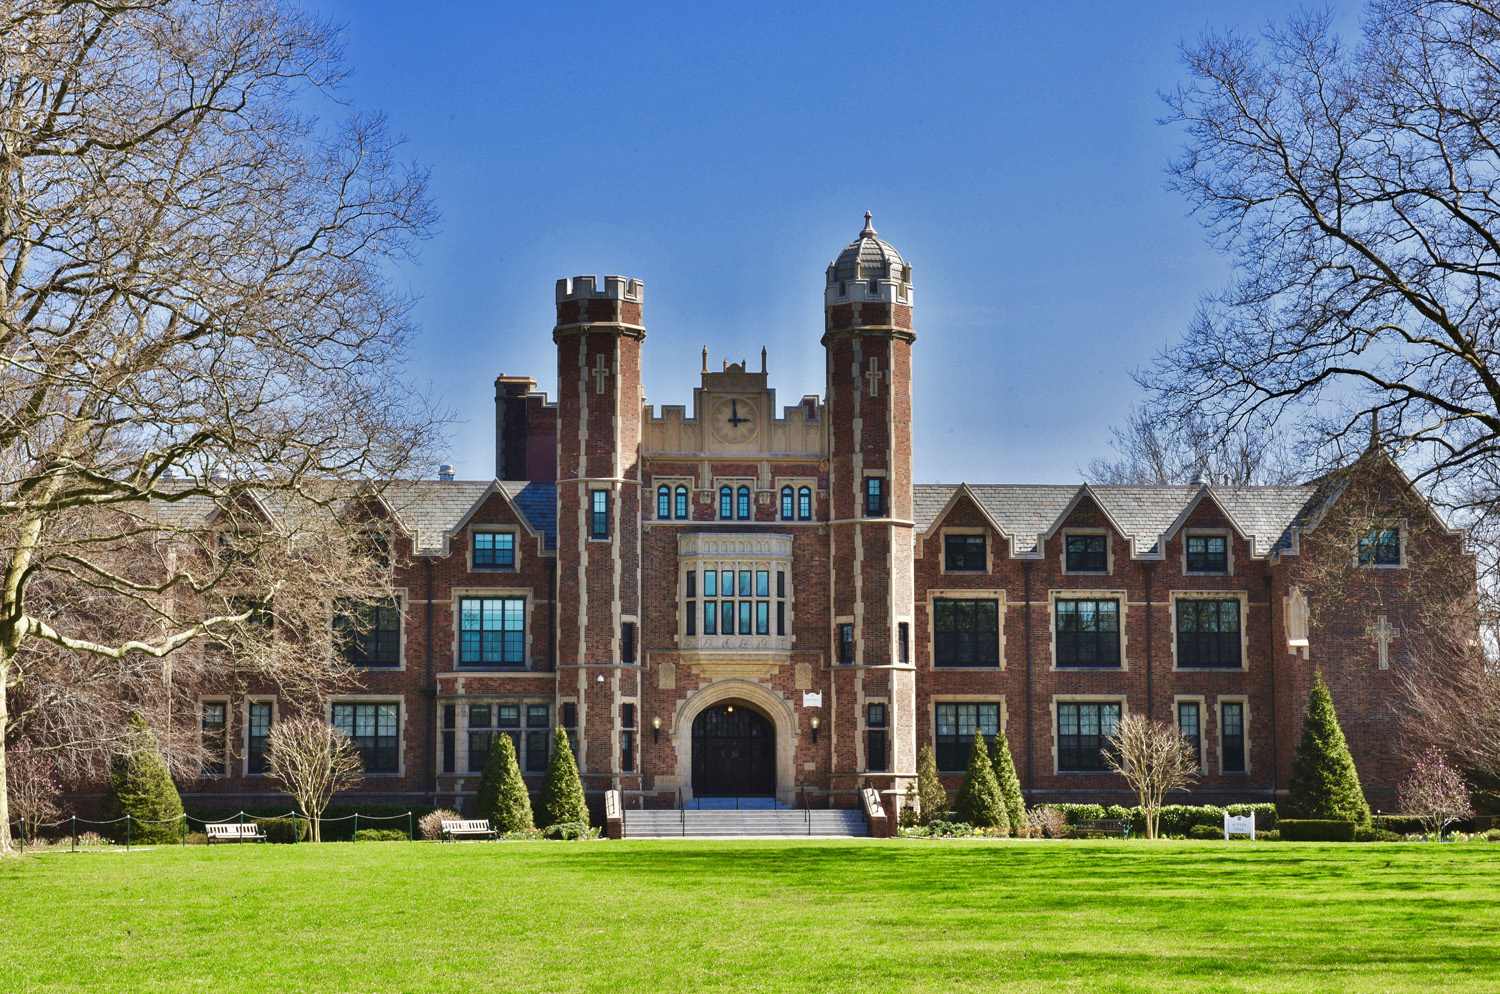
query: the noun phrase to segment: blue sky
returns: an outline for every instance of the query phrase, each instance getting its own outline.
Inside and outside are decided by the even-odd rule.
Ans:
[[[554,397],[553,284],[561,276],[617,273],[646,282],[645,392],[652,405],[690,403],[705,344],[713,365],[770,354],[771,380],[783,405],[824,389],[821,296],[824,269],[873,211],[875,228],[915,267],[915,478],[924,482],[1073,482],[1091,458],[1108,453],[1109,432],[1140,393],[1129,374],[1185,329],[1200,296],[1222,286],[1228,271],[1179,196],[1165,191],[1163,167],[1182,142],[1156,95],[1182,79],[1178,47],[1211,25],[1256,28],[1291,11],[1295,0],[1038,4],[593,5],[313,0],[308,6],[341,23],[353,76],[341,96],[359,110],[381,110],[425,166],[443,222],[416,265],[396,274],[421,297],[414,377],[433,386],[458,419],[451,454],[461,479],[493,474],[493,378],[500,373],[533,375]]]

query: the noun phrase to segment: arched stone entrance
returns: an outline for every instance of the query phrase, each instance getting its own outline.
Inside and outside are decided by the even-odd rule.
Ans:
[[[794,758],[798,735],[797,719],[791,704],[769,689],[752,680],[732,678],[715,682],[698,690],[681,703],[673,717],[671,732],[676,746],[678,783],[682,785],[685,799],[690,800],[696,795],[694,776],[693,726],[698,716],[707,710],[733,704],[737,712],[746,705],[771,726],[774,778],[769,789],[783,803],[792,803],[796,789]]]
[[[775,752],[775,730],[770,720],[743,701],[731,701],[704,708],[692,721],[692,786],[694,795],[700,797],[727,796],[772,796],[776,788]]]

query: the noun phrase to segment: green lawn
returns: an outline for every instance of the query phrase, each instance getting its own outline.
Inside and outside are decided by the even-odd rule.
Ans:
[[[50,853],[0,861],[0,991],[84,991],[260,992],[681,991],[1363,991],[1500,991],[1500,845],[1306,845],[1290,843],[926,842],[760,841],[435,844],[387,843],[191,847],[120,853]]]

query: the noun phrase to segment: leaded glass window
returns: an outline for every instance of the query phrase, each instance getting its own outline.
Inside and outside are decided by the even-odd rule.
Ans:
[[[1061,667],[1117,667],[1121,666],[1118,600],[1081,599],[1075,600],[1058,599],[1055,604],[1056,618],[1056,666]]]
[[[1110,748],[1107,738],[1114,733],[1121,716],[1122,706],[1115,702],[1061,702],[1057,705],[1058,725],[1058,770],[1068,772],[1102,771],[1108,769],[1104,753]]]
[[[515,568],[515,534],[510,532],[475,532],[472,537],[473,567],[479,569],[511,570]]]
[[[517,597],[460,598],[460,666],[519,666],[525,663],[525,599]]]
[[[393,703],[334,703],[333,708],[333,725],[350,736],[360,754],[366,773],[394,773],[399,771],[399,704]]]

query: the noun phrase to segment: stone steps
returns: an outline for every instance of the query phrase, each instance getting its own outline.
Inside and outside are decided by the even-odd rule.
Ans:
[[[862,812],[854,809],[806,811],[796,810],[649,810],[624,812],[623,834],[627,838],[702,836],[827,836],[868,837],[868,827]]]

